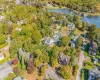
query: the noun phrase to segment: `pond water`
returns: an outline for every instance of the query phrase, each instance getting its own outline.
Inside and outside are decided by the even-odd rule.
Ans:
[[[100,16],[91,16],[85,15],[82,20],[84,22],[88,22],[90,24],[94,24],[98,27],[96,28],[100,28]],[[60,13],[58,12],[63,13],[72,14],[70,15],[78,14],[74,12],[69,10],[70,9],[53,9],[51,10],[47,10],[50,12],[55,12]]]

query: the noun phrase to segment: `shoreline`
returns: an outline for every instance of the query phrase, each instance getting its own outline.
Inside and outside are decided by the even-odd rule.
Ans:
[[[100,16],[100,13],[94,13],[84,12],[80,12],[76,10],[72,10],[74,12],[82,14],[87,14],[89,16],[95,16],[93,17],[97,16]],[[45,7],[45,8],[53,10],[60,9],[67,9],[71,10],[70,8],[64,7],[59,8],[61,7],[56,7],[52,6],[50,7]]]

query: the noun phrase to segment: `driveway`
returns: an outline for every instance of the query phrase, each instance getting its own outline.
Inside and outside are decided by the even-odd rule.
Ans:
[[[57,75],[55,71],[56,70],[53,70],[49,65],[48,68],[46,71],[45,76],[46,74],[46,79],[51,78],[49,79],[60,80],[64,80],[64,79]]]

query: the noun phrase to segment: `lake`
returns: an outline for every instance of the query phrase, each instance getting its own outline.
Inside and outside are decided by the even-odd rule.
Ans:
[[[100,28],[100,16],[91,16],[85,15],[82,20],[84,22],[88,22],[90,24],[94,24],[98,27],[96,28]],[[52,12],[63,13],[72,14],[70,15],[78,14],[74,12],[69,10],[70,9],[52,9],[47,11]]]

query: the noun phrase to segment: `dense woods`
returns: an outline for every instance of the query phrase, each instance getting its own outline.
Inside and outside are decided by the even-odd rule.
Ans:
[[[100,5],[99,0],[20,0],[21,2],[20,4],[16,4],[16,1],[10,0],[12,1],[1,0],[0,3],[0,7],[4,7],[4,8],[0,14],[1,15],[5,16],[4,20],[0,22],[0,46],[3,44],[7,43],[8,37],[9,34],[10,36],[10,41],[11,41],[9,49],[9,57],[11,61],[15,58],[18,58],[13,61],[12,61],[14,66],[14,72],[16,76],[20,76],[25,70],[27,75],[27,73],[32,75],[36,70],[38,74],[38,77],[42,76],[44,77],[45,76],[45,72],[49,69],[49,66],[58,75],[67,80],[75,80],[76,76],[77,76],[77,72],[79,68],[78,63],[80,57],[81,51],[84,51],[84,55],[92,60],[93,56],[89,53],[89,46],[90,42],[94,42],[97,46],[96,47],[97,55],[96,57],[100,56],[100,29],[96,27],[95,23],[91,25],[86,22],[82,22],[82,16],[76,15],[78,14],[73,15],[57,13],[53,12],[49,12],[47,8],[45,7],[49,4],[52,4],[53,6],[66,7],[72,10],[75,10],[80,12],[95,13],[99,13],[100,11]],[[90,66],[90,65],[94,66],[92,62],[91,61],[91,65],[88,61],[88,63],[84,63],[84,67],[82,68],[89,70],[86,65]],[[70,29],[69,25],[74,25],[74,29]],[[85,40],[87,40],[83,41],[84,37],[84,31],[86,36]],[[47,44],[49,43],[54,43],[51,45]],[[82,78],[84,76],[83,72],[82,74]],[[84,46],[84,41],[85,43],[85,45]],[[84,72],[86,71],[81,71]]]

